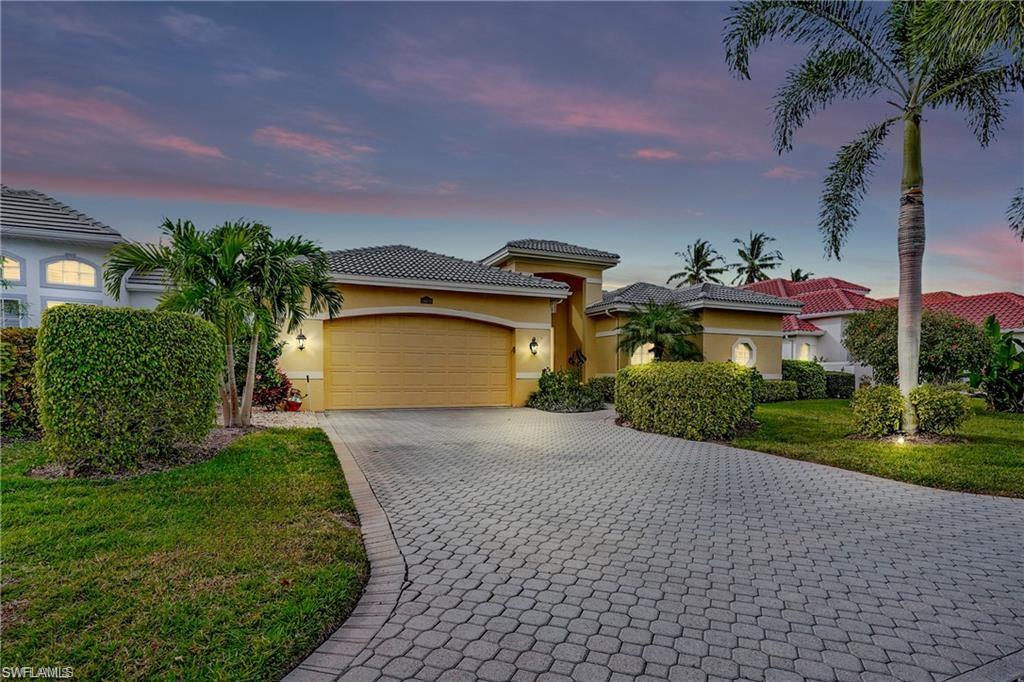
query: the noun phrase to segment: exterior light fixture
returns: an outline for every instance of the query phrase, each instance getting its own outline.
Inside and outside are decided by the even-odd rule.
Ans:
[[[905,441],[905,436],[901,435],[897,437],[896,442],[896,443],[901,445],[906,443],[906,439]]]
[[[296,338],[297,342],[297,346],[300,351],[304,350],[307,338],[300,329],[300,331]]]
[[[529,345],[529,349],[532,355],[537,355],[539,346],[537,339],[533,337]]]

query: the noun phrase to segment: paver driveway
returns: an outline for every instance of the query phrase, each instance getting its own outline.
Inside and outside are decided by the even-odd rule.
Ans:
[[[396,611],[342,679],[568,679],[596,681],[647,676],[660,679],[944,679],[1024,648],[1024,501],[932,490],[769,455],[641,433],[615,426],[608,412],[557,416],[525,409],[334,412],[328,417],[351,449],[388,515],[409,572]]]

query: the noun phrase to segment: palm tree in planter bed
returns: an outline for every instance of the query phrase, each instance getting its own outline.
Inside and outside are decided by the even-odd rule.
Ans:
[[[726,20],[726,61],[731,71],[748,79],[750,54],[761,45],[776,38],[807,46],[810,52],[803,63],[790,71],[775,97],[774,145],[779,153],[791,150],[795,132],[813,115],[838,99],[869,99],[884,111],[896,111],[865,128],[858,137],[840,148],[824,182],[819,221],[827,255],[838,257],[856,218],[872,167],[882,158],[885,139],[897,124],[903,128],[903,165],[897,238],[900,268],[898,345],[899,387],[904,399],[903,429],[910,433],[916,432],[916,420],[909,403],[909,393],[918,383],[921,325],[921,275],[925,238],[922,151],[922,126],[925,110],[949,107],[965,113],[969,127],[982,147],[987,147],[1002,124],[1010,94],[1024,83],[1024,70],[1011,53],[990,42],[951,41],[937,50],[914,36],[931,3],[895,2],[885,5],[817,0],[759,0],[734,6]],[[999,3],[962,3],[969,19],[980,6]]]
[[[302,238],[274,239],[269,227],[258,223],[229,222],[208,231],[197,230],[192,221],[166,221],[160,226],[168,242],[157,244],[127,243],[114,246],[107,260],[103,278],[109,295],[118,300],[123,280],[133,271],[142,274],[162,272],[168,288],[159,300],[158,309],[196,313],[216,325],[224,338],[227,371],[222,382],[221,392],[224,423],[228,426],[249,426],[258,344],[260,335],[275,335],[281,327],[293,332],[307,316],[327,312],[331,317],[341,311],[342,297],[329,281],[326,257],[318,246]],[[243,332],[249,333],[250,343],[245,388],[240,398],[234,372],[236,351],[235,341]]]
[[[702,329],[693,314],[674,304],[659,304],[651,301],[636,308],[626,314],[627,321],[619,330],[618,349],[632,355],[638,348],[648,345],[652,346],[651,352],[656,362],[664,359],[681,360],[700,359],[701,353],[695,343],[687,337],[698,334]]]

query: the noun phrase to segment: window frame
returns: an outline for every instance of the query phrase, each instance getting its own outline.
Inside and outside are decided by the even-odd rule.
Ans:
[[[6,280],[7,284],[14,286],[25,286],[26,282],[26,263],[25,259],[13,253],[6,251],[0,252],[0,254],[4,258],[8,258],[15,261],[19,264],[20,274],[20,278],[17,280]]]
[[[89,305],[103,307],[105,303],[100,299],[93,299],[77,298],[54,296],[41,296],[40,315],[49,309],[48,304],[51,302],[57,302],[61,304],[72,304]]]
[[[96,263],[72,253],[67,253],[62,255],[45,258],[40,261],[40,285],[43,288],[54,289],[65,289],[81,291],[101,291],[101,269]],[[52,282],[47,278],[47,265],[60,261],[75,261],[89,266],[93,268],[95,273],[95,282],[94,286],[74,285],[64,284]]]
[[[17,328],[23,328],[28,319],[29,315],[27,308],[28,306],[27,296],[23,294],[14,294],[7,292],[3,292],[0,296],[0,326],[5,327],[13,326],[5,324],[6,319],[6,314],[2,309],[2,301],[12,300],[16,301],[22,305],[23,314],[19,316],[18,321]]]
[[[748,337],[739,337],[732,345],[730,353],[730,359],[733,363],[743,367],[752,368],[756,367],[757,355],[757,345]],[[748,346],[750,350],[750,359],[749,364],[741,364],[735,360],[737,347],[742,344],[744,344]]]

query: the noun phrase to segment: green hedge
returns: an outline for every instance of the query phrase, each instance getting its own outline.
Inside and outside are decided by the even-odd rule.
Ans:
[[[879,437],[888,435],[896,432],[900,429],[902,413],[902,399],[899,391],[895,386],[880,385],[878,386],[861,388],[855,392],[852,403],[854,418],[858,433],[867,436]]]
[[[35,378],[33,367],[35,360],[35,347],[37,328],[5,328],[0,333],[0,357],[2,357],[2,390],[0,420],[0,431],[6,439],[19,438],[35,435],[39,430],[38,413],[34,394]]]
[[[593,377],[587,383],[602,399],[606,403],[613,403],[615,395],[615,384],[616,380],[614,376],[605,376],[601,377]]]
[[[697,440],[730,438],[742,422],[749,417],[752,395],[750,371],[731,362],[717,363],[693,362],[656,362],[649,364],[624,368],[617,374],[615,406],[620,416],[636,429]]]
[[[855,389],[855,376],[851,373],[836,371],[826,371],[826,397],[830,398],[849,399],[852,397]]]
[[[579,371],[574,369],[559,371],[544,369],[538,383],[538,390],[530,395],[526,403],[528,407],[553,412],[582,412],[600,410],[604,404],[603,397],[595,387],[581,382]]]
[[[799,399],[817,399],[826,397],[826,377],[824,368],[819,364],[812,361],[790,360],[782,360],[782,379],[796,381]]]
[[[759,402],[766,403],[798,400],[798,390],[796,381],[786,380],[774,380],[763,382]]]
[[[51,457],[79,468],[110,472],[137,467],[142,460],[168,455],[178,444],[201,440],[213,426],[223,362],[222,343],[214,326],[193,315],[68,304],[45,312],[38,335],[36,373],[38,407],[45,445]]]
[[[919,432],[940,434],[957,432],[971,414],[969,398],[955,387],[925,384],[917,387],[910,394],[910,402],[917,416]]]

